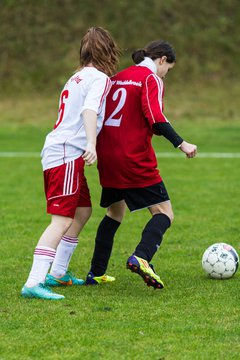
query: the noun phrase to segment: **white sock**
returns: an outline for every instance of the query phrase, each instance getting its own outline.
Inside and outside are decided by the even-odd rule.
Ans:
[[[74,251],[77,246],[78,242],[78,238],[75,238],[67,236],[63,236],[57,248],[56,254],[51,268],[50,274],[55,277],[59,278],[65,275],[67,271],[69,264],[71,258]]]
[[[33,262],[31,270],[27,281],[25,285],[28,287],[32,287],[35,286],[40,283],[44,283],[45,281],[46,276],[53,261],[55,256],[56,250],[48,247],[42,246],[37,246],[35,249],[33,258]]]

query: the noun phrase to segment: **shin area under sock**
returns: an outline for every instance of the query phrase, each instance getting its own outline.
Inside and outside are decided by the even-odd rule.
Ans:
[[[96,276],[102,276],[106,271],[111,254],[113,245],[114,237],[117,230],[121,223],[107,216],[105,216],[102,220],[98,228],[98,229],[95,241],[95,247],[93,256],[91,264],[91,272]]]
[[[46,276],[53,261],[56,253],[55,249],[43,246],[37,246],[35,249],[33,258],[33,262],[31,270],[28,278],[26,284],[27,287],[32,287],[40,283],[44,283],[45,281]]]
[[[171,224],[170,220],[168,216],[164,214],[155,214],[146,225],[142,233],[142,237],[140,242],[136,248],[134,255],[144,259],[150,262],[156,252],[160,246],[165,232],[169,228]]]
[[[78,243],[78,238],[68,236],[64,235],[61,240],[57,248],[56,254],[51,268],[50,274],[54,276],[59,278],[65,275],[68,269],[68,268],[72,255],[76,248]]]

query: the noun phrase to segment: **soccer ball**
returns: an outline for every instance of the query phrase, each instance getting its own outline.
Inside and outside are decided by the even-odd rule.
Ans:
[[[237,253],[235,249],[231,245],[224,243],[216,243],[207,248],[202,257],[202,266],[204,270],[211,278],[218,279],[227,279],[233,276],[236,272],[238,268],[239,258]]]

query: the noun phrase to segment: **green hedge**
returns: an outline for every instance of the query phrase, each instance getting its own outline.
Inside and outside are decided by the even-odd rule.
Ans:
[[[238,0],[203,0],[199,2],[191,0],[152,0],[147,1],[137,0],[48,0],[1,0],[0,5],[0,61],[1,93],[35,91],[48,92],[60,89],[66,78],[78,66],[78,55],[80,39],[87,28],[94,25],[102,26],[110,30],[123,51],[120,68],[130,65],[132,50],[140,47],[153,40],[160,38],[167,40],[175,47],[177,54],[177,70],[171,75],[178,83],[195,81],[201,79],[220,80],[224,78],[235,79],[240,65],[239,46],[240,13]]]

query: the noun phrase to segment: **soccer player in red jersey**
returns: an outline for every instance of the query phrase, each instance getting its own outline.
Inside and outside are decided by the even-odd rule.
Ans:
[[[173,211],[169,197],[157,167],[156,155],[151,144],[153,134],[162,135],[177,148],[184,152],[188,158],[193,158],[197,152],[197,146],[184,141],[175,131],[163,113],[163,101],[164,87],[163,80],[167,73],[174,67],[176,60],[175,53],[171,45],[166,42],[160,40],[152,42],[143,49],[135,51],[132,56],[135,65],[131,66],[112,77],[112,86],[107,98],[105,118],[103,127],[97,141],[98,166],[100,179],[102,187],[101,206],[107,208],[107,212],[100,224],[96,236],[95,247],[90,270],[86,280],[86,284],[97,284],[99,276],[103,275],[106,271],[112,248],[114,236],[124,216],[126,204],[131,211],[147,208],[152,216],[150,220],[145,226],[142,233],[142,237],[133,254],[127,261],[127,268],[139,274],[149,286],[156,288],[163,288],[163,282],[155,272],[150,262],[161,244],[163,236],[173,221]]]
[[[90,195],[86,179],[84,175],[84,164],[91,165],[96,161],[96,137],[102,126],[105,110],[106,97],[111,87],[110,76],[116,72],[118,61],[119,51],[111,36],[105,29],[98,27],[91,27],[82,38],[80,49],[80,66],[78,70],[66,83],[60,96],[58,119],[52,132],[47,135],[42,152],[42,163],[44,174],[45,192],[47,203],[47,212],[52,215],[51,222],[41,236],[35,249],[32,267],[28,279],[21,292],[22,296],[28,298],[37,298],[57,300],[65,297],[55,293],[46,285],[57,286],[82,285],[84,281],[75,277],[67,271],[69,262],[78,242],[78,236],[91,214],[91,204]],[[47,274],[50,268],[52,263],[51,272]]]

